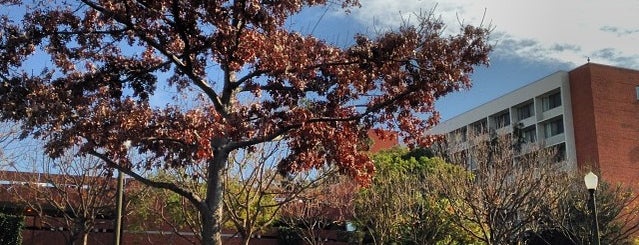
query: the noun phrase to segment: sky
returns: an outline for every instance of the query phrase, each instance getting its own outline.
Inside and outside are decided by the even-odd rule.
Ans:
[[[639,23],[636,16],[639,11],[639,0],[627,0],[604,1],[596,0],[568,0],[556,1],[544,0],[530,1],[512,0],[508,1],[486,0],[449,0],[442,2],[423,0],[361,0],[361,7],[352,9],[349,15],[335,5],[327,7],[309,9],[289,21],[290,27],[306,33],[311,33],[339,45],[351,45],[353,34],[360,33],[372,35],[380,30],[396,29],[403,21],[415,20],[415,13],[435,9],[434,13],[447,23],[447,32],[454,33],[462,23],[466,24],[490,26],[493,30],[490,39],[495,46],[489,67],[479,67],[472,76],[474,85],[470,90],[458,92],[448,95],[436,103],[444,121],[448,119],[518,88],[561,70],[569,71],[588,62],[588,57],[591,62],[634,69],[639,69]]]
[[[404,21],[410,21],[415,19],[414,13],[435,9],[435,15],[441,17],[448,26],[447,31],[454,32],[462,23],[467,24],[489,26],[493,29],[490,39],[495,46],[489,67],[479,67],[472,76],[474,85],[470,90],[453,93],[439,100],[436,105],[442,116],[442,120],[446,120],[523,86],[560,70],[571,70],[586,63],[588,58],[595,63],[617,66],[639,70],[639,23],[636,16],[639,11],[639,0],[615,0],[611,1],[593,0],[563,0],[559,1],[541,0],[532,1],[512,0],[448,0],[440,2],[428,0],[361,0],[362,7],[352,9],[348,14],[336,5],[306,9],[301,13],[291,18],[287,23],[288,28],[315,35],[337,45],[346,46],[352,44],[352,37],[358,33],[373,35],[377,32],[396,28]],[[165,87],[160,87],[158,99],[164,100],[174,91],[164,91]],[[11,8],[0,11],[15,12]],[[21,11],[13,13],[19,15]]]
[[[434,10],[434,14],[442,19],[447,25],[446,34],[452,34],[460,27],[460,23],[486,26],[493,29],[490,39],[495,48],[491,55],[491,65],[487,67],[479,67],[472,76],[474,85],[470,90],[453,93],[439,100],[436,105],[444,121],[475,107],[560,70],[571,70],[588,62],[588,58],[595,63],[617,66],[639,70],[639,22],[635,16],[639,11],[639,0],[616,0],[612,1],[590,0],[563,0],[559,1],[543,0],[530,1],[514,0],[448,0],[439,2],[430,0],[360,0],[361,8],[351,8],[348,14],[335,3],[324,6],[307,9],[289,19],[287,28],[314,35],[340,46],[352,45],[354,35],[360,33],[373,36],[378,32],[397,28],[404,21],[414,21],[416,13]],[[174,90],[159,85],[158,95],[151,99],[158,104],[164,105],[168,96],[175,94]],[[20,16],[23,11],[5,9],[0,12],[8,11]],[[39,64],[43,63],[41,59],[33,59]]]

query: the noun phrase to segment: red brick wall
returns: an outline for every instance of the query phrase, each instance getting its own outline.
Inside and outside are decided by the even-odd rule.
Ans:
[[[612,183],[622,183],[636,188],[639,178],[639,104],[637,100],[635,88],[639,85],[639,71],[600,65],[591,63],[578,68],[570,72],[574,123],[577,158],[580,165],[592,163],[599,167],[603,179]],[[591,91],[591,98],[586,94]]]
[[[581,169],[585,166],[595,166],[599,161],[599,157],[597,149],[597,140],[595,126],[595,116],[593,108],[592,88],[590,72],[590,66],[582,66],[569,72],[571,99],[573,118],[573,125],[578,165]]]

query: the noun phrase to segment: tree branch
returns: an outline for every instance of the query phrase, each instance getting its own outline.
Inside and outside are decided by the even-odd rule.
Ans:
[[[199,208],[202,200],[198,195],[190,191],[184,189],[172,183],[166,182],[154,181],[144,177],[134,172],[130,169],[124,167],[111,160],[104,154],[98,152],[94,150],[91,150],[87,153],[94,156],[104,161],[108,166],[116,169],[123,172],[132,177],[136,180],[148,186],[161,189],[166,189],[174,192],[186,198],[191,202],[197,207]]]

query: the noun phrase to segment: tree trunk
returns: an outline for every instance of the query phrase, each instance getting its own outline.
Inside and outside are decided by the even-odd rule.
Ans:
[[[85,228],[83,224],[78,224],[76,223],[70,232],[70,238],[68,242],[69,245],[87,245],[88,243],[88,238],[89,232],[86,231],[90,229]]]
[[[241,232],[240,233],[242,237],[242,244],[247,245],[249,245],[252,237],[252,232],[250,231],[245,230],[242,228],[241,228],[237,230]]]
[[[216,149],[214,152],[214,156],[213,161],[209,162],[207,179],[208,185],[205,202],[200,205],[200,213],[202,221],[202,230],[201,232],[203,245],[221,245],[222,243],[221,235],[223,204],[223,169],[225,165],[229,154],[227,150]]]
[[[88,233],[72,233],[70,236],[68,242],[67,240],[67,244],[72,245],[87,245],[88,243]]]
[[[66,241],[66,244],[69,245],[75,245],[75,241],[79,239],[77,239],[77,234],[75,234],[71,233],[69,237],[68,241]]]
[[[82,244],[84,245],[88,245],[88,234],[89,234],[88,232],[84,232],[84,234],[82,236]]]
[[[242,234],[242,237],[243,241],[241,242],[245,245],[249,245],[251,243],[251,239],[253,236],[253,229],[249,229],[251,230],[244,230],[244,232],[241,232],[245,234]]]

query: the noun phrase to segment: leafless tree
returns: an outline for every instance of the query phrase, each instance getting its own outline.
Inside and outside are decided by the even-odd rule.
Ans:
[[[225,173],[226,183],[224,202],[226,217],[243,239],[243,243],[248,245],[250,241],[257,233],[266,231],[279,216],[282,207],[295,200],[299,200],[301,193],[324,184],[328,178],[337,174],[336,168],[328,168],[318,171],[283,174],[277,171],[275,164],[281,161],[282,152],[286,149],[278,142],[257,145],[258,149],[252,152],[237,152],[232,155],[229,167]]]
[[[140,186],[140,197],[130,201],[130,209],[135,211],[129,217],[128,223],[130,229],[142,231],[156,230],[167,231],[159,233],[160,235],[173,236],[178,236],[186,242],[193,244],[198,244],[201,238],[200,235],[201,219],[197,213],[197,209],[186,199],[168,190],[144,186]],[[205,184],[201,179],[193,178],[196,174],[191,175],[191,173],[199,171],[194,169],[177,168],[175,169],[166,169],[148,174],[150,179],[157,181],[172,181],[179,184],[185,189],[197,193],[202,193]]]
[[[12,186],[8,190],[14,200],[36,214],[45,226],[59,228],[66,240],[67,244],[88,244],[88,235],[96,226],[99,219],[107,219],[113,215],[116,189],[115,180],[111,177],[111,173],[102,166],[99,159],[87,157],[77,157],[70,153],[61,158],[53,159],[35,153],[28,156],[31,160],[30,172],[3,171],[3,179],[12,182]]]
[[[569,178],[563,179],[563,183],[559,181],[555,184],[567,187],[568,191],[563,193],[556,205],[548,208],[546,213],[543,217],[546,225],[545,229],[532,234],[534,240],[547,244],[555,244],[559,242],[563,244],[586,244],[590,243],[592,226],[591,219],[592,211],[589,206],[590,198],[583,181],[584,172],[577,172]],[[638,195],[629,188],[621,185],[612,185],[600,180],[596,198],[601,240],[602,244],[629,244],[639,230],[639,206],[637,202]]]
[[[314,188],[307,189],[303,192],[299,194],[296,200],[285,205],[282,210],[281,219],[282,222],[292,235],[301,239],[304,244],[315,245],[326,244],[330,237],[328,229],[333,225],[344,225],[344,222],[352,218],[354,205],[354,201],[358,184],[342,176],[333,176],[330,181]]]
[[[0,169],[4,168],[6,164],[7,165],[13,162],[10,158],[13,158],[14,153],[12,145],[18,140],[18,126],[16,123],[8,122],[0,122]]]
[[[542,225],[540,218],[547,207],[555,206],[568,189],[555,184],[561,179],[567,176],[567,172],[561,170],[562,163],[558,163],[556,151],[552,148],[543,148],[530,145],[523,145],[510,135],[501,135],[479,134],[466,140],[460,148],[450,144],[444,148],[453,149],[446,157],[450,161],[467,167],[473,173],[461,179],[440,178],[440,185],[444,195],[449,198],[454,215],[455,222],[468,233],[487,244],[510,244],[520,240],[526,231],[533,231],[541,229]]]
[[[328,178],[337,174],[336,168],[328,168],[317,171],[282,174],[278,172],[276,164],[281,160],[282,152],[286,149],[278,142],[259,144],[251,151],[237,151],[230,154],[229,165],[224,172],[224,212],[223,223],[226,228],[231,228],[242,238],[242,243],[247,244],[260,233],[268,232],[274,221],[278,220],[281,208],[288,203],[298,199],[299,194],[308,189],[315,188],[324,183]],[[170,229],[173,235],[177,235],[195,244],[199,240],[201,221],[196,208],[184,198],[167,190],[151,188],[145,193],[144,198],[139,198],[132,207],[137,210],[133,222],[136,229],[146,230],[161,227]],[[203,193],[206,185],[202,178],[196,176],[207,176],[206,168],[198,168],[199,165],[193,165],[188,168],[180,168],[168,169],[154,172],[150,178],[159,181],[179,183],[183,189],[196,193]]]

